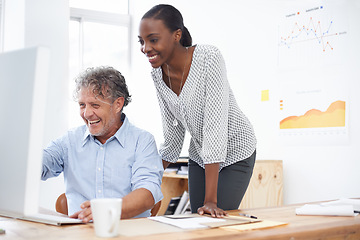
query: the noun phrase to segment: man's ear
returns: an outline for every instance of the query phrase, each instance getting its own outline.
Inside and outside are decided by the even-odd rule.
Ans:
[[[116,99],[113,104],[115,106],[116,110],[117,113],[121,112],[122,109],[124,105],[124,97],[120,97]]]

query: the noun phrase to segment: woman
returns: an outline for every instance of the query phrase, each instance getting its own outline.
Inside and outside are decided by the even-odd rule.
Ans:
[[[140,23],[139,34],[139,41],[141,45],[141,51],[147,56],[152,67],[152,76],[156,89],[162,116],[164,141],[159,150],[163,160],[164,168],[177,161],[181,151],[186,129],[191,135],[189,151],[189,184],[190,204],[193,213],[210,214],[214,217],[222,217],[227,214],[225,210],[237,209],[248,186],[254,165],[256,152],[256,141],[253,129],[249,121],[239,108],[227,80],[225,64],[220,52],[216,47],[207,45],[198,45],[192,46],[192,39],[190,33],[184,25],[181,13],[171,5],[160,4],[149,10],[143,17]]]

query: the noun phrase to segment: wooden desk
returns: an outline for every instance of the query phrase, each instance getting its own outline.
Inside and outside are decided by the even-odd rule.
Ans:
[[[295,208],[304,205],[303,204],[294,205],[279,207],[238,210],[229,213],[235,215],[239,212],[251,214],[256,216],[262,219],[287,222],[288,225],[265,229],[240,232],[238,231],[227,231],[219,228],[171,233],[167,233],[143,236],[129,237],[120,236],[115,239],[131,240],[154,239],[158,240],[181,239],[210,239],[219,240],[223,239],[230,240],[240,239],[244,240],[255,239],[269,240],[270,239],[284,240],[295,239],[325,239],[329,240],[344,239],[360,239],[360,216],[354,217],[336,217],[314,216],[295,216]],[[52,239],[98,239],[94,233],[93,224],[76,225],[59,227],[0,217],[0,227],[6,230],[6,235],[0,235],[0,239],[35,239],[39,240]]]

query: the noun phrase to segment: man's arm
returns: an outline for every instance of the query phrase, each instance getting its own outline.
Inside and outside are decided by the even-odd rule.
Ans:
[[[53,141],[43,150],[42,169],[41,179],[46,180],[51,177],[55,177],[59,175],[64,169],[64,158],[66,154],[67,153],[63,151],[62,143],[62,139],[58,139],[54,141]]]
[[[123,198],[122,204],[121,219],[128,219],[134,217],[151,208],[152,208],[155,203],[154,199],[150,191],[144,188],[140,188],[133,191],[124,197]],[[78,218],[83,220],[83,222],[90,222],[93,218],[92,213],[90,205],[90,201],[85,201],[81,206],[82,209],[69,217],[74,218]]]
[[[131,218],[139,215],[152,208],[156,202],[160,201],[163,197],[161,190],[161,181],[163,173],[163,168],[161,158],[158,154],[155,141],[152,135],[147,133],[142,135],[137,145],[136,160],[132,166],[131,187],[133,190],[125,196],[122,197],[123,200],[122,205],[122,219]],[[90,221],[92,218],[90,206],[90,201],[85,201],[81,206],[82,210],[70,216],[76,218],[83,219],[84,223]]]
[[[134,217],[140,214],[153,207],[155,203],[154,199],[150,191],[144,188],[140,188],[135,190],[127,195],[123,198],[121,218],[126,219]]]

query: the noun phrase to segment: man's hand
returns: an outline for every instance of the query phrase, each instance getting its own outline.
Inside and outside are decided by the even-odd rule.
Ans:
[[[85,201],[85,202],[80,205],[82,206],[80,206],[82,210],[79,211],[70,216],[72,218],[76,218],[80,219],[85,223],[87,223],[93,219],[92,213],[90,205],[90,201]]]
[[[217,204],[208,202],[209,203],[205,203],[204,206],[201,207],[197,209],[198,214],[202,215],[205,214],[209,214],[213,217],[221,218],[228,215],[225,211],[217,207]]]

